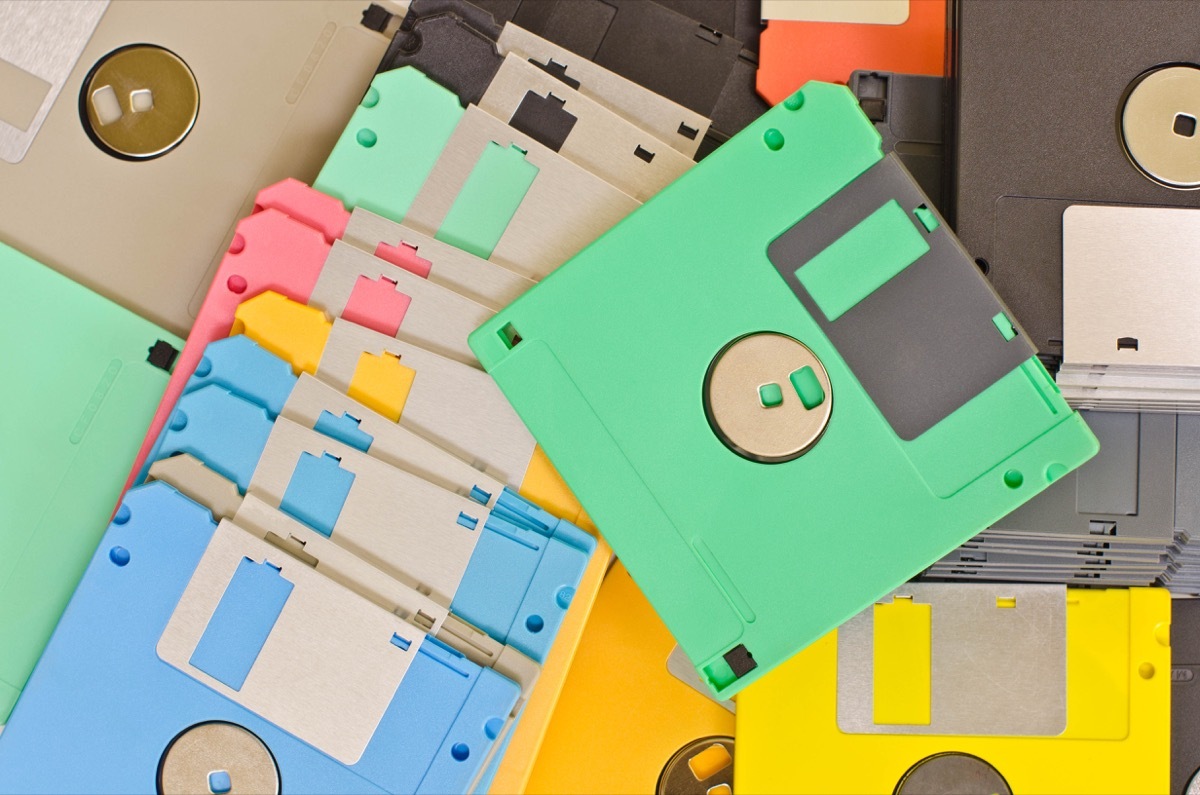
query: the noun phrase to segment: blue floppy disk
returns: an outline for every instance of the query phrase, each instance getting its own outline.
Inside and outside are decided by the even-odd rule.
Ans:
[[[0,740],[0,793],[270,791],[405,793],[467,791],[521,693],[518,685],[493,670],[479,667],[445,645],[229,521],[214,522],[209,512],[161,481],[132,489],[121,505]]]
[[[372,456],[376,437],[411,433],[358,405],[353,414],[345,410],[346,397],[318,416],[310,429],[279,417],[299,383],[288,365],[245,336],[236,336],[213,342],[176,406],[148,462],[186,452],[235,483],[244,494],[250,488],[284,512],[445,604],[458,616],[541,663],[545,659],[595,545],[594,538],[428,443],[419,450],[422,468],[439,468],[434,459],[445,457],[443,472],[457,464],[456,495],[438,483]],[[310,376],[301,383],[315,389]]]

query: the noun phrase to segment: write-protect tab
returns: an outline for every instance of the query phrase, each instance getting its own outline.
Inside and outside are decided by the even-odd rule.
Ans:
[[[526,160],[526,153],[516,146],[505,147],[490,141],[463,186],[435,236],[437,240],[450,244],[485,259],[490,257],[532,185],[539,171],[538,167]]]
[[[796,275],[830,321],[836,320],[928,251],[929,247],[898,202],[893,198],[796,271]]]
[[[325,452],[320,458],[305,451],[300,457],[280,504],[281,510],[329,538],[346,501],[355,478],[354,473],[341,468],[339,458]]]
[[[236,690],[240,690],[281,613],[294,585],[283,577],[279,568],[268,562],[257,563],[248,558],[242,558],[189,661],[191,665]]]

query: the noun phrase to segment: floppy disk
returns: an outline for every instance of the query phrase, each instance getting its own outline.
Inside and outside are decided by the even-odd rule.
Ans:
[[[477,100],[478,107],[517,131],[639,201],[643,202],[694,164],[691,157],[666,145],[651,133],[513,53],[509,53],[500,63],[485,91]],[[388,93],[384,105],[393,107],[404,98],[395,96],[397,88],[383,88],[384,84],[394,84],[393,78],[377,78],[376,87]],[[462,109],[448,101],[439,105],[450,115],[462,113]],[[438,140],[436,134],[425,139],[424,146],[431,148]],[[450,89],[430,80],[449,97]],[[381,113],[373,113],[372,120],[378,125]],[[370,132],[380,132],[376,127],[369,127]]]
[[[1189,485],[1198,474],[1191,450],[1200,449],[1200,418],[1185,415],[1088,412],[1083,415],[1100,442],[1100,453],[1075,472],[1063,478],[928,569],[926,576],[1018,581],[1054,571],[1063,583],[1094,579],[1105,585],[1148,585],[1165,572],[1173,555],[1183,551],[1172,549],[1182,530],[1186,546],[1190,534],[1200,532],[1200,509]],[[1139,565],[1136,575],[1129,567]]]
[[[846,82],[854,70],[870,70],[940,76],[944,71],[945,36],[948,28],[946,0],[865,0],[831,3],[814,0],[775,0],[763,3],[763,18],[768,20],[760,39],[760,63],[757,73],[757,92],[770,103],[778,104],[808,80]]]
[[[242,346],[254,346],[246,337],[234,337],[211,344],[201,368],[207,375],[194,377],[190,386],[208,387],[240,380],[228,377],[232,370],[240,376],[255,374],[260,382],[242,377],[243,395],[274,407],[283,406],[279,415],[346,441],[366,442],[370,455],[457,493],[481,499],[481,488],[498,495],[504,486],[478,470],[445,453],[417,435],[372,412],[310,375],[302,374],[296,381],[287,397],[272,388],[263,374],[279,369],[269,361],[274,358],[259,349],[256,357]],[[588,566],[584,570],[542,668],[541,683],[524,701],[522,717],[507,737],[504,764],[488,772],[495,792],[521,791],[550,713],[574,651],[610,554],[601,541]],[[287,532],[274,528],[282,538],[306,532],[306,552],[313,552],[312,541],[324,541],[324,537],[268,506],[251,493],[243,501],[233,484],[184,453],[157,461],[150,470],[150,476],[168,480],[177,489],[203,478],[218,481],[216,491],[224,490],[227,516],[237,512],[237,521],[248,530],[267,529],[261,515],[267,511],[276,522],[287,524]],[[495,651],[482,657],[477,650],[496,643],[451,613],[442,624],[437,618],[446,608],[431,601],[420,609],[440,622],[436,636],[480,664],[488,664],[521,683],[520,670]],[[211,507],[220,501],[209,487],[201,499],[194,491],[183,490],[188,496]],[[327,541],[318,566],[329,565],[330,553],[342,549]],[[185,466],[187,478],[164,473],[164,468],[178,469]],[[394,590],[404,587],[380,572]],[[373,593],[385,590],[371,585]],[[237,349],[240,356],[227,355]]]
[[[122,468],[132,461],[139,439],[167,383],[168,371],[181,341],[166,331],[95,294],[7,246],[0,244],[0,285],[12,301],[0,324],[0,355],[7,384],[0,424],[0,441],[6,451],[0,464],[0,501],[6,516],[0,535],[5,552],[0,558],[0,725],[6,719],[63,610],[122,491]]]
[[[377,332],[339,321],[330,335],[334,375],[348,362],[343,391],[355,386],[357,396],[366,400],[396,386],[395,375],[404,378],[404,372],[421,374],[407,398],[401,395],[406,422],[427,433],[430,428],[476,452],[470,460],[482,466],[480,455],[507,450],[512,439],[520,450],[495,458],[501,474],[507,461],[514,474],[500,481],[522,484],[522,495],[572,519],[580,513],[579,506],[504,400],[489,377],[475,369],[419,350]],[[259,195],[261,210],[240,225],[234,248],[209,294],[207,307],[190,339],[190,367],[177,366],[173,386],[178,394],[201,358],[204,328],[212,340],[230,332],[239,298],[274,286],[300,298],[309,295],[333,240],[345,224],[345,212],[338,203],[293,181]],[[567,611],[555,642],[546,658],[540,682],[523,709],[522,718],[509,736],[507,752],[492,781],[498,792],[519,789],[533,757],[571,659],[609,554],[605,543],[597,541],[599,549],[581,577],[573,601],[575,608]],[[352,349],[362,337],[376,346],[359,379],[354,376],[364,348]],[[375,403],[396,418],[402,405],[390,398]],[[406,357],[405,369],[395,357],[382,355],[385,349]],[[360,333],[339,334],[342,326]],[[167,416],[164,412],[156,426],[162,428]],[[286,324],[275,324],[272,329],[286,331]],[[473,416],[486,420],[472,426]]]
[[[1081,561],[1073,559],[1062,562],[1066,555],[1055,558],[1041,550],[1018,549],[1007,555],[991,552],[984,563],[957,563],[950,567],[942,565],[926,574],[926,579],[978,582],[1008,582],[1061,583],[1076,586],[1092,585],[1102,587],[1144,587],[1158,584],[1167,564],[1167,555],[1159,555],[1151,562],[1115,561],[1106,559]]]
[[[1162,589],[1087,590],[1035,585],[910,584],[866,610],[792,659],[739,697],[737,720],[738,759],[734,790],[745,792],[889,793],[942,792],[977,793],[1102,793],[1163,792],[1168,788],[1171,699],[1171,600]],[[806,764],[795,764],[797,747],[805,748]]]
[[[525,790],[530,795],[570,792],[581,794],[710,792],[717,787],[733,784],[734,714],[673,677],[667,667],[674,640],[618,560],[611,567],[602,587]],[[636,720],[629,720],[630,703],[610,696],[614,692],[637,693]]]
[[[479,102],[505,54],[514,53],[566,84],[592,96],[685,154],[704,156],[767,109],[753,90],[757,53],[737,38],[714,28],[715,18],[702,21],[688,15],[694,7],[678,9],[647,0],[592,2],[467,3],[462,0],[415,0],[379,67],[381,71],[411,64],[455,92],[464,103]],[[744,19],[749,4],[744,2],[732,11]],[[596,74],[608,70],[624,80]],[[753,26],[743,23],[740,28],[753,34]]]
[[[198,364],[208,343],[228,335],[234,321],[234,312],[242,300],[270,289],[305,301],[310,294],[334,240],[340,237],[347,223],[347,213],[338,200],[320,193],[295,180],[289,179],[265,188],[256,195],[254,212],[237,223],[234,235],[209,288],[186,343],[178,357],[165,393],[144,440],[126,486],[132,485],[176,401]]]
[[[0,790],[14,793],[107,790],[127,792],[284,791],[294,786],[313,792],[465,792],[519,696],[519,686],[492,670],[480,668],[425,633],[226,520],[217,524],[206,510],[161,482],[132,489],[119,509],[0,742]],[[72,748],[73,765],[61,764],[60,748]]]
[[[956,1],[956,45],[952,70],[956,132],[948,163],[956,181],[946,209],[965,247],[988,265],[990,280],[1017,315],[1041,353],[1055,363],[1064,356],[1064,283],[1070,215],[1124,212],[1099,224],[1120,223],[1135,241],[1147,219],[1128,214],[1132,208],[1200,207],[1200,140],[1193,121],[1200,116],[1200,51],[1191,32],[1200,24],[1200,6],[1188,1],[1090,3],[1086,15],[1070,0],[1037,3]],[[1169,246],[1161,254],[1144,251],[1119,263],[1122,271],[1145,274],[1137,289],[1162,292],[1125,293],[1115,324],[1147,303],[1157,306],[1153,324],[1074,341],[1103,349],[1106,358],[1080,364],[1138,360],[1171,340],[1172,299],[1182,292],[1167,276],[1173,252]],[[1098,261],[1096,269],[1070,289],[1090,291],[1081,313],[1111,314],[1114,305],[1097,301],[1115,271]],[[1096,52],[1095,42],[1122,42],[1119,52]],[[1004,108],[1006,124],[996,124],[996,108]],[[1111,246],[1112,229],[1104,229],[1103,246]]]
[[[339,320],[329,336],[330,368],[338,374],[340,361],[351,363],[343,388],[391,412],[405,408],[406,421],[414,416],[423,428],[449,426],[448,438],[463,441],[478,454],[471,460],[482,466],[479,455],[487,450],[504,450],[504,439],[519,439],[526,459],[511,482],[519,482],[522,471],[531,470],[524,483],[544,498],[555,482],[537,472],[532,439],[507,406],[491,380],[478,370],[431,354],[415,361],[398,342],[386,335]],[[569,601],[574,607],[559,616],[545,616],[539,642],[548,644],[555,625],[561,622],[556,642],[550,647],[540,682],[523,708],[522,718],[509,736],[503,765],[485,772],[497,791],[512,791],[520,787],[541,736],[581,631],[609,554],[604,544],[581,574],[572,596],[560,588],[554,595],[556,608]],[[311,377],[301,376],[282,413],[343,440],[362,444],[364,431],[373,436],[369,448],[372,455],[478,500],[480,486],[497,496],[504,489],[501,483],[444,455],[435,459],[424,440],[390,424],[398,417],[393,413],[388,420],[357,408],[331,418],[312,415],[312,407],[289,409],[306,383],[331,391]],[[286,385],[296,380],[289,367],[259,349],[257,358],[229,356],[236,346],[250,341],[242,336],[215,342],[202,360],[191,384],[210,385],[240,381],[245,396],[277,408],[287,396]],[[254,311],[254,302],[279,297],[265,294],[239,310],[239,323],[249,331],[260,332],[286,350],[288,342],[304,341],[305,335],[284,317],[271,319],[270,312]],[[406,397],[394,377],[413,379],[413,373],[421,375]],[[476,386],[457,395],[462,383],[460,370],[467,372]],[[400,366],[399,360],[382,354],[389,349],[399,352],[414,369]],[[194,416],[187,427],[204,437],[203,425]],[[228,413],[218,418],[222,430],[230,431]],[[357,330],[358,334],[339,334],[340,327]],[[475,415],[487,420],[474,425],[468,421]],[[292,305],[307,316],[311,316],[306,306]],[[364,357],[364,342],[374,353]],[[270,387],[272,383],[285,385],[282,390]],[[265,318],[265,328],[255,323]],[[351,433],[348,422],[357,424]],[[443,389],[448,398],[438,398]],[[555,505],[562,511],[564,500]]]
[[[526,134],[473,105],[463,110],[455,96],[411,66],[380,73],[328,158],[313,187],[341,200],[347,207],[361,207],[405,224],[531,278],[540,279],[639,205],[637,200]]]
[[[882,139],[883,152],[894,152],[937,208],[943,205],[943,119],[944,81],[940,77],[872,71],[854,71],[847,84],[858,99],[864,112],[873,122]]]
[[[522,653],[493,639],[440,604],[430,596],[397,580],[302,522],[271,506],[254,494],[241,495],[234,484],[190,454],[180,454],[156,462],[150,469],[150,480],[165,482],[184,496],[209,510],[215,520],[229,519],[241,529],[283,550],[325,576],[414,625],[482,667],[493,668],[521,686],[523,703],[537,681],[539,665]]]
[[[522,694],[496,740],[470,791],[483,792],[499,772],[524,765],[522,756],[510,758],[505,752],[520,717],[534,695],[545,691],[533,689],[540,673],[538,664],[512,647],[497,642],[426,595],[403,584],[302,523],[273,508],[251,493],[242,498],[233,484],[186,453],[161,460],[151,468],[151,478],[167,482],[190,499],[212,509],[214,518],[232,518],[235,524],[274,545],[333,580],[413,624],[479,666],[491,668],[520,685]]]
[[[588,3],[586,11],[574,0],[523,0],[516,4],[484,0],[482,5],[509,18],[510,22],[559,45],[713,120],[699,154],[701,158],[758,117],[767,107],[755,92],[755,73],[758,66],[757,52],[733,36],[694,16],[691,4],[647,2],[643,0],[606,0]]]
[[[268,291],[252,299],[237,309],[238,330],[249,340],[292,366],[296,371],[315,373],[322,380],[387,418],[414,432],[504,484],[521,484],[523,495],[567,519],[573,503],[562,500],[547,475],[553,474],[528,430],[504,399],[495,382],[480,370],[343,319],[330,322],[322,314]],[[203,361],[196,383],[231,383],[248,368],[236,361],[227,365],[213,357]],[[235,369],[234,375],[221,375],[225,366]],[[266,367],[257,357],[255,367]],[[278,384],[288,381],[280,374]]]
[[[246,492],[250,491],[404,582],[454,610],[461,617],[538,660],[544,659],[596,542],[586,533],[524,500],[498,483],[457,470],[456,494],[411,472],[416,464],[397,469],[364,452],[374,446],[374,436],[362,427],[362,411],[317,417],[314,431],[275,416],[271,409],[246,398],[258,385],[242,383],[231,388],[212,378],[182,396],[155,451],[160,458],[187,452]],[[391,430],[389,448],[397,449],[412,437],[379,416],[369,426],[379,432]],[[260,364],[263,352],[238,346]],[[454,465],[452,457],[442,451],[440,469]],[[205,361],[233,359],[219,350]],[[440,466],[432,457],[425,466]],[[223,343],[244,341],[236,336]]]
[[[708,684],[723,698],[732,694],[1094,455],[1096,440],[1060,397],[1015,322],[896,158],[881,156],[878,136],[846,87],[813,83],[772,111],[470,336],[471,346],[604,532],[605,536]]]
[[[300,301],[307,301],[316,287],[333,244],[348,228],[348,214],[338,201],[291,179],[260,191],[256,203],[257,211],[239,223],[232,243],[205,300],[204,306],[175,366],[167,391],[146,437],[129,482],[145,478],[144,464],[174,405],[201,360],[207,344],[230,334],[240,302],[270,290]],[[365,365],[364,378],[403,379],[417,358],[425,375],[409,393],[409,409],[405,420],[461,456],[462,451],[475,451],[467,460],[485,460],[503,482],[521,486],[523,495],[570,521],[585,522],[577,502],[490,380],[479,373],[463,374],[461,368],[437,355],[414,349],[404,367],[381,356],[385,348],[397,356],[408,347],[396,340],[385,343],[371,331],[377,363]],[[375,249],[408,270],[421,269],[416,257],[428,258],[430,281],[452,286],[455,276],[438,277],[448,260],[447,245],[405,252],[405,241],[418,240],[405,231],[386,238]],[[280,352],[300,370],[300,354],[293,347],[304,339],[282,321],[271,321],[270,328],[283,331],[273,350]],[[396,420],[405,396],[397,394],[380,403],[379,392],[362,389],[353,394]],[[363,304],[361,317],[395,320],[399,309],[394,299],[380,310],[377,301]],[[335,358],[334,375],[346,368],[342,390],[349,390],[362,350],[349,353],[351,360]],[[472,417],[493,418],[479,435],[453,412],[468,411]],[[474,257],[464,261],[463,277],[470,279],[483,263]],[[289,312],[312,320],[315,316],[297,304]],[[378,230],[385,221],[371,215],[367,227]],[[353,238],[360,247],[371,233],[359,230]],[[452,389],[470,384],[470,391],[438,394],[442,388]],[[264,339],[268,329],[258,330],[251,322],[252,331]],[[349,331],[332,336],[338,340],[355,335]],[[270,298],[260,303],[278,307]],[[501,281],[511,286],[512,281],[501,275]],[[488,458],[489,451],[503,454]],[[461,272],[450,265],[451,274]]]
[[[91,0],[67,4],[45,1],[0,3],[0,160],[0,239],[177,335],[188,332],[234,222],[249,211],[255,190],[288,176],[311,181],[350,116],[390,38],[361,24],[370,2],[185,2],[168,5],[144,0]]]

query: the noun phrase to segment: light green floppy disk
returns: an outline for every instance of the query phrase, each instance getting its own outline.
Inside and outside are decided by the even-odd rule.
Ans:
[[[171,334],[7,246],[0,244],[0,286],[8,306],[0,322],[0,362],[4,378],[0,391],[0,601],[0,724],[5,722],[106,527],[147,427],[167,384],[169,367],[183,342]]]
[[[1081,418],[1065,403],[1022,330],[898,160],[881,152],[879,135],[846,87],[812,82],[740,133],[472,334],[470,343],[711,689],[724,699],[732,695],[1092,457],[1099,446]]]

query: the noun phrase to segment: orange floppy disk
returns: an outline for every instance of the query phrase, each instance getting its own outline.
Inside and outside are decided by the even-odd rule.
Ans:
[[[759,66],[757,74],[757,91],[767,101],[776,105],[809,80],[845,83],[855,69],[941,76],[944,72],[945,39],[947,26],[947,0],[890,0],[872,3],[811,5],[804,0],[782,3],[777,0],[774,4],[764,4],[764,14],[769,20],[760,40]],[[874,18],[886,18],[891,24],[857,21],[815,21],[831,18],[829,14],[815,12],[825,9],[871,8],[875,5],[887,11]]]

